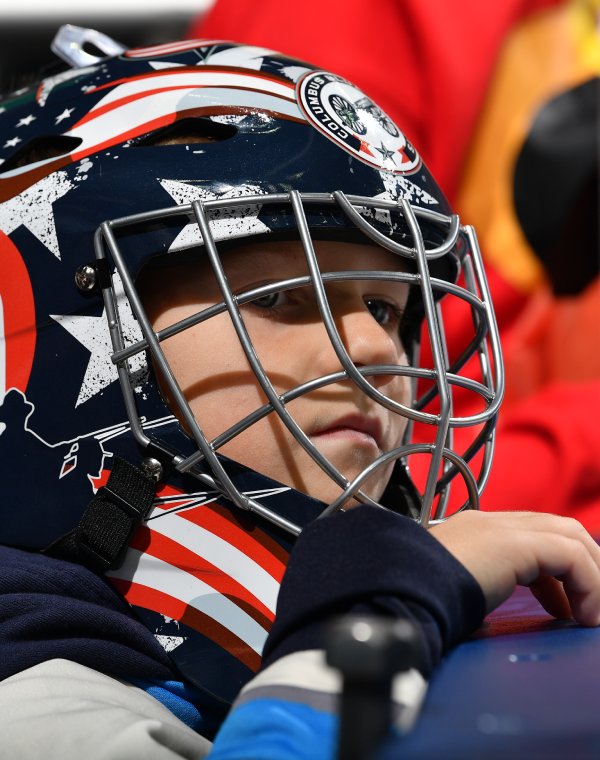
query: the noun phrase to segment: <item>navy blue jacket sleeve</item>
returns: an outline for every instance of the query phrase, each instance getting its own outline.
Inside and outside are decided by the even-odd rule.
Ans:
[[[103,579],[81,566],[39,554],[0,546],[0,680],[51,659],[65,658],[118,678],[170,679],[174,677],[168,656],[146,627],[135,619],[126,603]]]
[[[275,623],[267,641],[263,657],[263,668],[277,659],[295,651],[324,648],[324,624],[334,616],[349,613],[376,614],[408,619],[418,624],[423,634],[424,657],[422,671],[428,676],[445,651],[466,637],[481,624],[486,611],[483,593],[474,578],[431,534],[412,520],[385,510],[363,506],[313,522],[304,530],[294,547],[279,595]]]

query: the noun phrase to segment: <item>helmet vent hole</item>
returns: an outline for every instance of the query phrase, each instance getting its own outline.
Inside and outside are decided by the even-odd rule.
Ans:
[[[107,55],[107,52],[101,49],[92,42],[94,41],[85,40],[82,46],[83,52],[100,60],[104,59]]]
[[[25,144],[14,154],[3,163],[0,170],[2,173],[36,163],[68,154],[74,150],[81,144],[82,140],[76,137],[63,135],[51,135],[38,137]]]
[[[219,142],[229,139],[237,134],[237,129],[234,125],[215,121],[204,118],[185,118],[177,121],[173,124],[152,133],[135,141],[134,145],[138,147]]]

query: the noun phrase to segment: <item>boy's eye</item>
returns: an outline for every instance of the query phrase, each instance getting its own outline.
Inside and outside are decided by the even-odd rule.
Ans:
[[[367,298],[365,303],[369,311],[375,320],[383,327],[395,326],[399,323],[401,316],[398,308],[393,304],[381,299],[373,298]]]
[[[285,293],[281,292],[276,292],[260,297],[251,301],[251,304],[260,308],[267,309],[273,309],[286,303]]]
[[[381,298],[371,297],[365,298],[365,304],[371,315],[381,327],[396,329],[401,321],[402,313],[396,304]],[[290,293],[283,291],[278,291],[255,299],[250,302],[252,306],[257,307],[263,310],[276,310],[282,307],[290,305]]]

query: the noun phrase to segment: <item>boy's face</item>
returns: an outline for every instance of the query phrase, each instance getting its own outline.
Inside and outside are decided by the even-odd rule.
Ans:
[[[267,401],[245,357],[228,314],[221,314],[163,341],[162,348],[200,426],[209,440]],[[311,379],[342,370],[322,322],[312,288],[306,287],[271,295],[240,307],[247,329],[263,368],[279,394]],[[407,420],[373,401],[348,380],[322,388],[287,403],[288,410],[313,443],[350,481],[383,452],[400,445]],[[408,364],[398,327],[409,295],[407,283],[358,280],[327,284],[326,289],[334,320],[351,359],[357,365]],[[218,449],[221,453],[282,483],[329,503],[339,496],[341,490],[308,455],[274,412]],[[156,331],[223,300],[205,257],[198,262],[154,271],[143,288],[145,307]],[[224,264],[230,285],[234,293],[282,279],[306,275],[306,263],[300,242],[253,242],[226,254]],[[360,270],[402,271],[401,259],[373,245],[332,242],[315,243],[321,271]],[[408,377],[381,375],[368,380],[383,393],[402,404],[410,404],[410,383]],[[383,494],[394,463],[379,468],[363,486],[363,491],[376,500]]]

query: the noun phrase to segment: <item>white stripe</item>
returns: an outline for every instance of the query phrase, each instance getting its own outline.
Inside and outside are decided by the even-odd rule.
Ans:
[[[260,655],[268,633],[249,615],[227,598],[197,578],[161,560],[130,548],[123,565],[116,570],[106,573],[109,577],[141,584],[171,596],[201,612],[225,627]]]
[[[232,72],[223,72],[200,69],[192,72],[174,69],[160,76],[152,76],[124,83],[114,88],[91,109],[91,113],[115,101],[159,88],[188,87],[192,89],[200,87],[240,87],[267,92],[295,101],[294,86],[250,74],[243,74]]]
[[[174,513],[170,513],[152,520],[151,529],[176,542],[212,564],[239,583],[264,604],[274,614],[280,584],[254,560],[222,538]],[[155,509],[152,517],[156,516]]]

